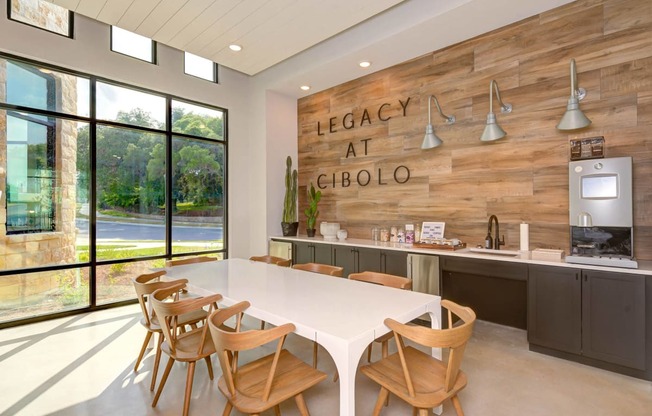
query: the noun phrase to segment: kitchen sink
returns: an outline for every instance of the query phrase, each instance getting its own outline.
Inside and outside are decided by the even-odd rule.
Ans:
[[[521,252],[514,250],[497,250],[482,248],[470,248],[469,251],[472,252],[481,254],[501,256],[510,257],[521,257]]]

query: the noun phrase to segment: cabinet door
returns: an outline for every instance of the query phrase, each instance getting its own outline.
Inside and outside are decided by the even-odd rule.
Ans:
[[[631,274],[584,270],[582,274],[583,280],[582,284],[583,320],[582,332],[583,354],[593,358],[638,369],[645,369],[645,277]]]
[[[314,244],[313,255],[313,262],[323,264],[332,265],[332,249],[330,244]]]
[[[446,257],[442,256],[440,260],[442,272],[442,297],[462,305],[471,307],[475,312],[478,319],[523,329],[527,329],[527,265],[516,263],[489,260]]]
[[[357,248],[349,246],[343,246],[335,245],[332,247],[333,253],[333,265],[343,267],[343,277],[348,279],[348,275],[356,271],[356,266]]]
[[[381,250],[377,249],[363,248],[357,248],[358,253],[357,266],[356,272],[370,271],[375,272],[381,272]]]
[[[294,242],[293,259],[293,264],[309,263],[313,261],[313,251],[312,244],[305,242]]]
[[[381,271],[385,273],[405,277],[407,277],[407,253],[399,251],[392,251],[382,250],[380,256],[381,254]]]
[[[554,349],[579,354],[581,351],[581,289],[580,270],[536,265],[530,265],[528,280],[528,339],[530,343]]]

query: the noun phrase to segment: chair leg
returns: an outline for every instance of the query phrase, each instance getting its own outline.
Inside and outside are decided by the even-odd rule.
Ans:
[[[416,407],[413,407],[412,410],[412,416],[417,416],[418,410]]]
[[[161,394],[166,382],[173,364],[175,360],[171,357],[170,357],[167,364],[155,396],[152,403],[152,407],[155,407]]]
[[[155,386],[156,379],[160,362],[161,354],[161,345],[163,341],[164,337],[162,333],[159,333],[157,340],[156,353],[153,371],[152,372],[152,377],[150,387],[150,391],[153,391]]]
[[[335,373],[333,377],[333,382],[337,382],[339,379],[339,373],[336,368]]]
[[[451,397],[451,400],[458,416],[464,416],[464,412],[463,412],[461,404],[457,395],[455,395]]]
[[[143,343],[139,354],[134,367],[134,372],[137,372],[137,370],[141,361],[144,356],[148,344],[151,338],[153,332],[147,331],[144,342]]]
[[[421,409],[423,408],[419,409],[419,416],[429,416],[429,410],[427,409]]]
[[[381,344],[382,358],[386,358],[388,355],[388,341],[383,341]]]
[[[261,320],[260,326],[260,330],[264,330],[265,328],[265,323],[266,325],[265,321]]]
[[[370,343],[367,349],[367,362],[370,363],[371,363],[371,359],[373,343],[374,342]]]
[[[301,416],[310,416],[309,410],[308,409],[304,398],[302,394],[301,393],[295,396],[295,401],[300,412]]]
[[[187,374],[185,394],[184,399],[183,416],[187,416],[189,412],[189,409],[192,389],[194,374],[196,362],[194,361],[188,363],[188,369]]]
[[[215,379],[214,378],[214,377],[211,360],[210,361],[210,356],[208,356],[204,358],[208,368],[209,378],[211,380]]]
[[[231,403],[232,402],[227,401],[223,411],[222,416],[230,416],[233,406]]]
[[[317,369],[317,365],[318,347],[318,343],[317,343],[313,341],[313,368]]]
[[[386,388],[382,387],[381,387],[375,406],[372,415],[374,416],[378,416],[380,413],[388,396],[389,392]]]
[[[274,412],[275,416],[281,416],[280,406],[279,405],[275,405],[277,406],[274,406]]]

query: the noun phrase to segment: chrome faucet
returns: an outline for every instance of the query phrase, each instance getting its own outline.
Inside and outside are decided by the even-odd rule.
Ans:
[[[485,249],[492,249],[499,250],[501,245],[505,245],[504,236],[500,239],[499,225],[498,218],[494,215],[490,215],[488,223],[488,230],[487,235],[485,239]],[[492,236],[492,226],[495,221],[495,228],[494,228],[496,236],[494,239]]]

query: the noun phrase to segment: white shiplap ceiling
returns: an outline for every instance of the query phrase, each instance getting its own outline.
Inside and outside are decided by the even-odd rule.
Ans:
[[[178,49],[190,52],[249,75],[254,75],[351,27],[405,0],[47,0],[87,17],[137,33]],[[244,49],[236,54],[227,47],[233,43],[241,45]]]

